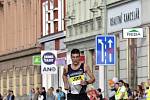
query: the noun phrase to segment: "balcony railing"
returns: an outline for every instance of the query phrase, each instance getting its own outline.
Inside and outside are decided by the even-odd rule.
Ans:
[[[67,33],[68,35],[67,36],[69,37],[78,35],[83,34],[89,33],[95,31],[100,30],[102,26],[102,24],[101,17],[97,17],[96,20],[96,25],[98,26],[93,26],[95,25],[93,21],[93,19],[92,19],[82,22],[68,26],[67,27],[67,31],[68,29]],[[98,28],[95,28],[96,27]]]

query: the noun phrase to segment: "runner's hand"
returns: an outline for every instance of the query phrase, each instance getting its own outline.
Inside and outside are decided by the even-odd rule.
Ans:
[[[80,84],[83,85],[87,85],[87,81],[81,80]]]

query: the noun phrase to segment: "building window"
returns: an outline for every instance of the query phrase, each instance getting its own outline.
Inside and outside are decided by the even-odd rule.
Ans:
[[[102,28],[101,27],[101,20],[99,19],[98,18],[97,23],[98,29]]]
[[[29,83],[31,88],[34,84],[34,66],[30,66],[28,69],[29,74],[29,78],[30,82]]]
[[[72,36],[72,27],[70,27],[68,28],[69,34],[69,36]]]
[[[25,95],[27,94],[27,86],[23,86],[22,90],[22,94]]]
[[[12,89],[13,85],[13,71],[11,69],[8,74],[9,74],[9,87],[11,87]]]
[[[30,79],[30,86],[34,85],[34,76],[33,75],[29,77]]]
[[[78,33],[78,25],[76,25],[74,26],[75,32],[76,36]]]
[[[40,84],[42,83],[42,78],[41,74],[38,74],[37,76],[38,78],[37,83]]]
[[[55,42],[56,41],[48,41],[50,42],[46,42],[44,45],[46,46],[44,46],[45,48],[43,49],[48,50],[55,50],[55,44],[54,46]]]
[[[37,69],[36,69],[38,74],[41,74],[41,67],[38,66]]]
[[[58,8],[58,0],[54,0],[54,8]]]
[[[56,20],[54,23],[54,32],[58,32],[58,22]]]
[[[20,69],[18,67],[15,71],[16,81],[15,79],[16,87],[18,87],[19,88],[20,83],[19,85],[20,81]],[[17,90],[16,91],[17,93]]]
[[[48,23],[48,34],[50,34],[51,33],[50,26],[52,24]]]
[[[19,77],[16,77],[16,87],[18,87],[20,82],[20,81]]]
[[[24,66],[24,68],[22,68],[22,74],[21,72],[22,76],[27,76],[27,70]]]
[[[93,30],[95,26],[94,25],[93,21],[91,21],[90,24],[91,30]]]
[[[22,67],[22,74],[21,72],[22,76],[22,87],[23,85],[22,91],[23,95],[25,95],[27,91],[26,88],[27,90],[26,86],[27,88],[27,70],[25,66],[23,69]]]
[[[32,67],[29,67],[29,72],[30,76],[33,75],[34,75],[34,66],[30,66]]]
[[[7,73],[5,72],[3,72],[3,88],[7,88]]]
[[[64,43],[64,38],[60,39],[60,49],[63,50],[67,47],[66,46]]]
[[[48,35],[49,30],[48,27],[48,18],[49,20],[48,15],[48,2],[44,2],[46,3],[43,3],[42,10],[43,8],[43,14],[42,12],[43,18],[43,36]]]
[[[22,81],[22,85],[25,86],[27,85],[27,77],[25,76],[21,77],[23,78]]]
[[[88,24],[86,24],[85,27],[85,31],[88,32]]]
[[[58,19],[58,10],[54,10],[54,19]]]
[[[80,27],[80,33],[83,33],[83,26],[82,25],[78,26]]]

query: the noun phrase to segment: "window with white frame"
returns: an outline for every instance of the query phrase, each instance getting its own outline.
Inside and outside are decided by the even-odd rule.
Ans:
[[[47,1],[43,3],[42,7],[43,11],[42,16],[43,14],[43,36],[48,35],[48,1]]]

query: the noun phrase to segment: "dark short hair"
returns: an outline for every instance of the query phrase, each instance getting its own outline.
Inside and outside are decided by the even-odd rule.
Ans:
[[[45,90],[45,87],[42,87],[43,90]]]
[[[49,87],[53,90],[54,90],[54,87]]]
[[[56,93],[60,92],[59,91],[59,89],[56,89]]]
[[[127,83],[124,84],[124,85],[129,88],[129,84]]]
[[[117,83],[114,84],[116,85],[120,86],[119,85],[118,81]]]
[[[99,92],[101,92],[101,89],[99,88],[96,90]]]
[[[122,80],[117,81],[120,82],[124,84],[125,82]]]
[[[9,91],[13,93],[13,90],[11,90]]]
[[[80,50],[78,49],[72,49],[71,54],[71,55],[74,54],[79,54],[80,56]]]

